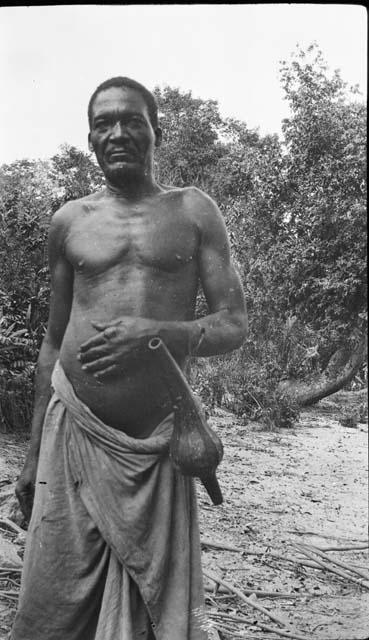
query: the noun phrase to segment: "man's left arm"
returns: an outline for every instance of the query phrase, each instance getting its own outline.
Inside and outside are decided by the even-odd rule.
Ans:
[[[197,320],[182,323],[188,345],[186,355],[210,356],[227,352],[239,348],[244,340],[247,332],[247,316],[243,290],[240,279],[232,262],[230,252],[230,245],[223,217],[214,202],[202,193],[202,198],[200,215],[201,227],[201,242],[198,257],[201,283],[210,312],[207,316]],[[165,342],[165,326],[162,331]],[[183,339],[183,347],[185,351],[185,343]]]

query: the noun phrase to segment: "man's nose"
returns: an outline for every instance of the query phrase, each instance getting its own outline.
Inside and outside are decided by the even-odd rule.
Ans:
[[[120,121],[116,122],[112,130],[111,135],[112,139],[117,139],[127,137],[127,129]]]

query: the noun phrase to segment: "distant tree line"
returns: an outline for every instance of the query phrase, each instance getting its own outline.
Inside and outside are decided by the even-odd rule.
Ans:
[[[191,93],[168,87],[155,89],[165,139],[156,156],[156,172],[159,182],[179,186],[196,185],[214,198],[223,213],[229,231],[234,259],[242,278],[249,315],[249,336],[241,349],[233,354],[195,361],[190,374],[192,383],[208,405],[222,404],[243,416],[262,420],[268,425],[291,425],[297,417],[300,405],[312,403],[344,386],[356,376],[365,379],[367,321],[366,270],[366,108],[356,89],[348,87],[337,71],[330,76],[317,44],[304,51],[298,49],[290,61],[281,63],[281,82],[291,115],[283,123],[283,140],[276,135],[262,135],[239,120],[221,117],[217,101],[194,98]],[[32,378],[39,347],[47,324],[49,279],[46,256],[47,234],[50,216],[64,203],[103,188],[103,177],[92,156],[66,144],[48,161],[21,160],[0,167],[0,425],[0,429],[22,429],[29,425],[32,401]],[[197,313],[206,314],[206,303],[199,295]]]

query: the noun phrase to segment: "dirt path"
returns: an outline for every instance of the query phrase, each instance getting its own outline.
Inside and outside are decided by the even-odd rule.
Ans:
[[[340,638],[344,640],[369,637],[369,592],[330,574],[265,555],[250,555],[250,551],[269,551],[282,556],[298,557],[297,551],[290,546],[295,542],[302,542],[323,547],[356,545],[367,539],[368,505],[367,472],[367,428],[362,425],[355,429],[342,427],[336,419],[314,410],[304,413],[298,428],[275,433],[260,431],[259,425],[241,426],[232,415],[221,412],[212,421],[225,446],[225,458],[217,474],[224,493],[225,503],[219,507],[211,507],[204,491],[200,488],[201,520],[202,536],[241,548],[244,553],[204,549],[204,565],[233,583],[244,588],[295,593],[298,597],[294,600],[263,601],[276,612],[283,612],[285,618],[309,638]],[[331,552],[333,558],[366,566],[369,574],[368,551]]]
[[[368,464],[367,427],[361,423],[354,429],[342,426],[337,419],[337,414],[321,406],[303,414],[300,423],[294,430],[284,430],[277,433],[262,431],[259,424],[242,425],[231,413],[219,410],[210,421],[222,439],[225,451],[224,459],[217,473],[224,495],[224,505],[213,507],[200,483],[198,489],[204,567],[241,589],[270,591],[291,594],[290,598],[263,598],[257,602],[274,614],[289,622],[297,632],[308,640],[321,639],[360,640],[369,637],[369,590],[330,573],[288,561],[286,557],[303,558],[292,544],[301,542],[322,547],[339,547],[356,546],[367,540],[368,506],[367,470]],[[255,625],[257,621],[277,627],[271,620],[226,593],[208,591],[206,596],[211,639],[234,640],[238,637],[275,640],[278,636]],[[7,435],[0,446],[0,496],[17,476],[25,444]],[[368,550],[327,551],[330,557],[362,567],[369,573]],[[15,602],[0,597],[0,638],[6,638],[14,613]],[[17,544],[21,552],[23,541],[4,528],[0,533]],[[211,547],[211,543],[235,546],[240,551],[228,551]],[[230,619],[241,615],[247,618],[246,624]],[[0,508],[9,512],[9,499]],[[207,588],[213,590],[215,584],[207,580]]]

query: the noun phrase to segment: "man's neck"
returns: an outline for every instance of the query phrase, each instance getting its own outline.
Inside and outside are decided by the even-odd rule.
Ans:
[[[137,179],[137,177],[113,182],[106,176],[106,187],[108,192],[112,195],[126,199],[131,201],[136,200],[136,201],[160,191],[161,189],[150,173],[141,179]]]

